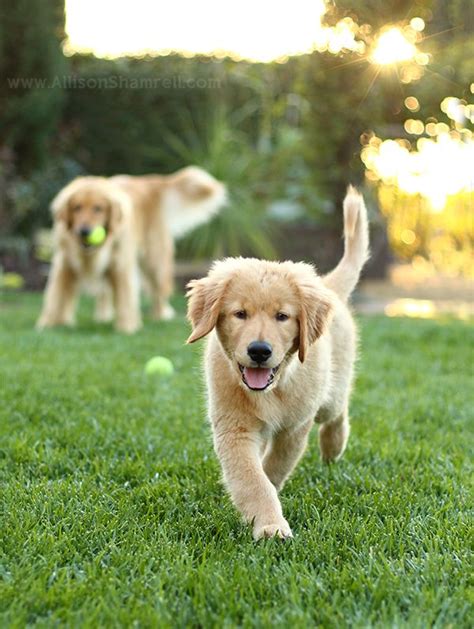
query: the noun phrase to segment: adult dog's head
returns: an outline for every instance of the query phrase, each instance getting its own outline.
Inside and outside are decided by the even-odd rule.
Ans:
[[[305,360],[309,346],[315,342],[325,330],[334,303],[335,295],[325,287],[312,266],[302,263],[264,261],[255,259],[230,258],[214,264],[207,277],[188,283],[188,316],[193,328],[187,343],[192,343],[205,336],[215,328],[222,347],[243,386],[255,391],[267,390],[276,386],[284,371],[296,353],[301,363]]]
[[[105,228],[107,235],[105,243],[121,224],[126,213],[130,212],[130,202],[127,195],[114,184],[103,177],[88,176],[75,179],[59,192],[52,202],[51,207],[55,223],[64,229],[75,238],[85,249],[89,248],[88,237],[94,229],[99,226]]]

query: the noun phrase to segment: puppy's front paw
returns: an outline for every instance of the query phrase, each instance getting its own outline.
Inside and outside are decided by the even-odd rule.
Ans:
[[[263,538],[270,538],[277,537],[284,540],[293,537],[292,532],[286,520],[282,519],[278,522],[265,524],[263,525],[258,525],[254,526],[253,534],[254,540],[259,540]]]

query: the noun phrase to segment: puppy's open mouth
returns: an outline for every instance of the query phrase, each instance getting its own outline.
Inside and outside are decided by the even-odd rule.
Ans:
[[[239,369],[242,375],[242,380],[250,390],[260,391],[264,390],[271,385],[278,370],[279,366],[272,368],[256,367],[258,368],[249,367],[245,367],[239,363]]]

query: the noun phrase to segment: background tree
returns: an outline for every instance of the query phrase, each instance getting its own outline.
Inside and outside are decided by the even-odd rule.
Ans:
[[[63,92],[60,85],[53,87],[54,81],[63,75],[67,64],[61,48],[61,42],[64,38],[64,0],[18,0],[12,3],[8,0],[0,0],[0,125],[0,177],[4,176],[3,192],[0,196],[0,226],[5,230],[10,223],[5,190],[7,180],[16,174],[29,175],[47,162],[49,149],[57,133],[63,102]]]

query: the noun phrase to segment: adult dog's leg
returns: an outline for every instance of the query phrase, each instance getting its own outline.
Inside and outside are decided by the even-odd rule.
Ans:
[[[43,306],[41,314],[37,322],[37,328],[40,329],[57,325],[73,325],[74,321],[78,282],[77,276],[71,268],[66,263],[62,255],[57,254],[53,260],[45,292]]]
[[[175,312],[169,301],[173,292],[174,276],[174,267],[172,255],[169,257],[163,257],[161,264],[155,264],[152,271],[154,280],[152,284],[153,287],[152,294],[153,303],[152,308],[152,315],[155,320],[169,320],[174,317]]]
[[[320,426],[319,431],[319,439],[321,455],[324,462],[328,462],[337,461],[343,454],[345,450],[349,436],[350,430],[349,418],[347,410],[345,410],[334,419],[327,421]]]
[[[121,265],[111,269],[109,275],[114,297],[114,302],[116,313],[115,327],[119,331],[127,333],[133,333],[141,327],[141,319],[139,297],[139,279],[138,270],[133,262],[127,263],[123,260]]]
[[[253,534],[255,539],[277,536],[283,538],[292,536],[291,530],[282,513],[282,509],[277,495],[277,491],[264,472],[259,454],[261,443],[259,435],[246,432],[237,432],[227,431],[220,436],[215,437],[215,448],[221,464],[225,483],[229,491],[234,504],[246,520],[253,523]]]
[[[169,301],[173,291],[174,279],[174,245],[171,235],[167,231],[167,227],[161,225],[155,230],[151,230],[152,234],[159,230],[159,242],[148,242],[146,247],[144,264],[147,277],[150,285],[152,300],[152,315],[155,320],[168,320],[174,317],[174,310],[170,304]]]
[[[280,491],[303,454],[306,448],[309,433],[313,425],[313,419],[306,422],[295,430],[291,431],[283,430],[272,437],[264,457],[263,464],[264,471],[277,490]]]
[[[94,317],[96,321],[106,323],[112,321],[114,316],[113,299],[112,289],[109,282],[105,281],[101,287],[96,299],[95,308],[95,313]]]

